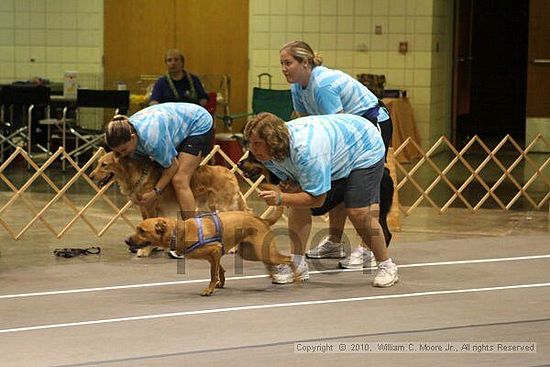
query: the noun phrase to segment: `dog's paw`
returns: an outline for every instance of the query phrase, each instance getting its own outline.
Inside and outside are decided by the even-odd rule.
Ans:
[[[218,281],[216,284],[216,288],[224,288],[224,282],[222,282]]]
[[[136,253],[137,257],[148,257],[151,255],[152,249],[151,247],[146,247],[138,249]]]
[[[209,296],[213,294],[214,290],[214,289],[209,288],[205,288],[201,294],[201,296]]]

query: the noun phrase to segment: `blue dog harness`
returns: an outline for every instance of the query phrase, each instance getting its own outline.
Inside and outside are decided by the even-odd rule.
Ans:
[[[185,248],[184,254],[187,254],[203,246],[213,242],[218,242],[222,243],[222,230],[222,226],[221,221],[218,214],[214,212],[199,215],[193,218],[197,224],[198,232],[198,241],[186,249]],[[210,217],[214,223],[216,231],[214,236],[208,238],[204,238],[203,221],[204,217]],[[176,246],[177,236],[176,237],[177,225],[173,231],[172,235],[170,239],[170,246],[171,250],[176,250]],[[222,244],[222,255],[226,254]]]

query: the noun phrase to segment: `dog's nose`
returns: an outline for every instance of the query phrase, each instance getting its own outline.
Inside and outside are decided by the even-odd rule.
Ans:
[[[131,237],[127,237],[124,242],[127,244],[125,245],[132,246],[133,244],[133,240],[132,242]]]

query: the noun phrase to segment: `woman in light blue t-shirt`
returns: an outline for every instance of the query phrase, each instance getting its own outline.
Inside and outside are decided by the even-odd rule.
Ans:
[[[300,116],[345,113],[362,116],[380,127],[387,155],[388,148],[391,144],[392,126],[388,110],[370,90],[357,80],[342,71],[330,69],[322,65],[323,61],[319,55],[314,52],[308,44],[302,41],[294,41],[284,45],[280,52],[280,60],[283,74],[291,85],[292,100],[294,109]]]
[[[367,120],[359,116],[348,114],[339,114],[303,117],[286,122],[270,113],[261,113],[247,123],[243,134],[249,143],[252,154],[281,180],[280,186],[282,193],[272,190],[260,191],[260,197],[269,205],[283,205],[289,207],[288,218],[288,228],[292,257],[297,270],[294,275],[288,265],[280,265],[272,281],[277,284],[284,284],[299,280],[309,280],[308,264],[304,261],[304,252],[312,227],[311,215],[321,215],[338,206],[342,207],[365,244],[373,251],[378,264],[378,269],[372,284],[377,287],[390,287],[398,281],[397,267],[390,257],[378,219],[379,211],[379,189],[384,167],[384,147],[379,131]]]
[[[280,60],[283,74],[291,85],[292,98],[294,110],[300,116],[345,113],[362,116],[379,127],[384,143],[386,156],[391,143],[392,131],[392,123],[388,111],[375,95],[365,86],[358,81],[342,71],[330,69],[322,66],[322,60],[307,43],[300,41],[293,41],[284,45],[280,51]],[[341,207],[337,207],[330,211],[329,235],[316,247],[308,251],[306,255],[310,258],[341,258],[345,257],[344,247],[341,241],[346,218],[344,211]],[[340,261],[339,266],[346,268],[359,268],[375,264],[373,254],[359,246],[347,259]]]
[[[151,205],[169,184],[173,184],[183,218],[194,215],[196,204],[190,186],[191,177],[204,157],[209,153],[212,147],[214,137],[213,126],[213,119],[209,112],[201,106],[190,103],[163,103],[151,106],[139,111],[128,118],[123,115],[117,115],[108,124],[106,128],[106,144],[114,151],[123,156],[138,154],[146,158],[152,159],[164,168],[163,172],[153,190],[143,195],[139,205]]]

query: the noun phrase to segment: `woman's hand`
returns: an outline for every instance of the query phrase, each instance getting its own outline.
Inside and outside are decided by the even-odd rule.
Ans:
[[[264,200],[266,204],[270,206],[274,206],[281,205],[282,203],[282,196],[283,195],[278,192],[270,190],[266,190],[268,191],[260,191],[259,196]]]
[[[158,194],[154,191],[152,190],[142,195],[139,199],[138,204],[144,206],[151,206],[157,199]]]

